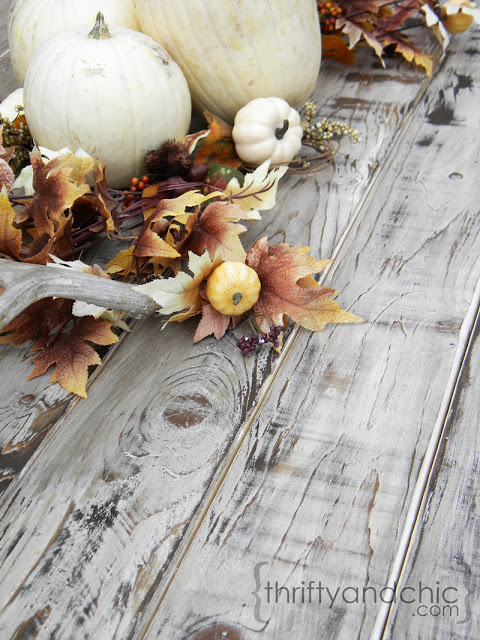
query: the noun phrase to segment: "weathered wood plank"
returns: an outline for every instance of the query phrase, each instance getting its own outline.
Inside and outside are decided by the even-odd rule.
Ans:
[[[0,56],[4,54],[8,49],[7,25],[9,12],[11,3],[9,0],[3,0],[0,6]],[[3,74],[2,77],[2,84],[3,86]]]
[[[413,640],[428,638],[439,640],[463,640],[480,637],[480,604],[478,584],[480,575],[479,540],[480,519],[476,506],[479,490],[478,460],[480,455],[480,424],[478,400],[478,382],[480,375],[480,317],[477,317],[476,334],[466,358],[441,439],[425,496],[423,506],[411,545],[406,567],[398,587],[399,596],[393,605],[385,637],[392,639]]]
[[[463,52],[461,40],[446,60],[385,169],[365,203],[366,215],[359,220],[343,246],[331,278],[345,299],[353,302],[354,311],[370,320],[369,325],[335,328],[317,336],[301,332],[291,347],[234,460],[168,590],[157,597],[158,612],[145,637],[203,639],[219,637],[252,638],[320,637],[324,639],[370,638],[380,604],[380,591],[385,587],[421,465],[455,360],[460,327],[471,303],[480,273],[478,199],[478,146],[474,141],[478,118],[472,106],[478,98],[478,70]],[[306,587],[312,582],[311,601]],[[362,603],[362,588],[369,588]]]
[[[4,532],[0,554],[0,597],[2,605],[0,624],[5,635],[13,634],[29,620],[36,620],[40,639],[54,633],[86,635],[101,627],[104,637],[133,637],[142,618],[152,615],[147,608],[158,588],[175,568],[174,554],[181,554],[185,532],[195,530],[195,520],[210,486],[230,464],[231,452],[241,440],[245,417],[260,399],[259,386],[271,371],[272,359],[267,355],[245,362],[235,348],[233,337],[191,345],[192,325],[170,326],[161,334],[157,320],[144,321],[114,350],[89,391],[89,396],[46,438],[22,476],[9,487],[3,499],[0,523]],[[424,77],[399,64],[399,71],[373,69],[372,76],[383,80],[367,88],[363,79],[332,66],[320,79],[319,89],[325,92],[326,115],[337,105],[336,118],[346,117],[363,132],[363,152],[354,146],[351,157],[339,158],[336,174],[323,173],[313,178],[290,178],[282,184],[275,215],[267,214],[251,233],[311,245],[315,256],[327,257],[342,240],[343,235],[397,134],[401,131],[405,115],[425,87]],[[392,92],[386,97],[386,85]]]

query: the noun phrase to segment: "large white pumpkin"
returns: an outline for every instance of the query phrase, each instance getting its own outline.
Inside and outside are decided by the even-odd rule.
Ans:
[[[110,25],[139,30],[139,25],[135,5],[135,0],[14,0],[10,10],[8,22],[8,38],[12,65],[19,83],[23,85],[28,65],[33,54],[40,44],[53,34],[71,27],[76,27],[84,25],[93,25],[98,11],[108,16]]]
[[[321,39],[316,0],[174,0],[136,0],[137,10],[142,30],[163,45],[181,67],[188,81],[194,104],[198,109],[211,111],[231,123],[237,111],[252,99],[260,97],[276,96],[284,99],[295,108],[299,108],[309,96],[317,79],[321,57]]]
[[[181,70],[161,46],[143,33],[117,27],[110,29],[111,37],[91,38],[88,34],[91,29],[83,27],[60,32],[42,44],[33,57],[26,76],[24,91],[25,114],[30,131],[37,144],[55,150],[66,146],[73,150],[80,148],[107,164],[107,177],[110,187],[121,188],[127,186],[131,177],[144,173],[143,157],[147,150],[157,148],[167,139],[182,139],[188,130],[191,114],[191,101],[187,83]]]

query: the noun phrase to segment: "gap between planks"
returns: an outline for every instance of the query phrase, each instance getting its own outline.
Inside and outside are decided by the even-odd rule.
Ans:
[[[394,593],[402,575],[410,551],[413,535],[427,498],[428,493],[427,488],[430,482],[438,453],[451,410],[459,389],[459,384],[472,344],[476,326],[480,321],[480,278],[477,283],[473,298],[460,330],[459,341],[445,391],[434,428],[432,432],[412,495],[398,549],[393,560],[392,567],[386,586]],[[383,602],[377,616],[370,640],[382,640],[393,602]]]
[[[188,532],[184,547],[159,597],[158,601],[145,625],[138,631],[137,640],[144,639],[150,628],[174,580],[176,575],[188,553],[202,524],[206,517],[241,447],[257,418],[279,374],[283,363],[295,344],[302,327],[295,325],[280,355],[270,376],[261,388],[258,399],[250,416],[241,430],[240,435],[232,451],[228,454],[222,470],[205,496],[203,505],[192,529]],[[381,177],[387,171],[418,107],[429,86],[438,73],[444,60],[442,55],[435,64],[431,76],[425,80],[414,101],[410,110],[404,119],[380,169],[376,174],[357,207],[357,212],[353,215],[332,254],[332,261],[322,273],[319,279],[320,285],[325,282],[335,262],[357,221],[363,213],[373,190]],[[460,343],[458,349],[462,351],[461,364],[468,350],[464,346],[465,342],[462,338],[464,326],[475,302],[478,310],[480,298],[480,280],[475,291],[474,300],[464,321],[460,335]],[[370,640],[381,640],[390,608],[385,614],[385,619],[381,628],[381,635],[377,637],[373,635]],[[461,366],[457,370],[453,385],[455,388]],[[420,508],[420,504],[415,511],[415,521]],[[470,343],[471,329],[466,342]],[[457,360],[457,353],[451,376]],[[412,507],[415,497],[415,493],[412,497]],[[409,541],[413,530],[411,526]],[[403,567],[404,554],[400,568]],[[383,611],[379,611],[379,618]],[[450,405],[448,401],[447,412]]]

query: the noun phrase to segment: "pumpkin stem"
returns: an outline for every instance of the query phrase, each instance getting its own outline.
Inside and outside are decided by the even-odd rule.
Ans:
[[[233,303],[235,306],[239,304],[242,298],[242,293],[238,292],[233,295]]]
[[[288,119],[285,119],[283,123],[282,127],[277,127],[275,130],[275,137],[279,140],[283,139],[283,138],[287,131],[289,127],[289,123]]]
[[[97,12],[96,21],[94,26],[88,35],[88,37],[93,39],[110,38],[111,36],[107,24],[105,23],[104,16],[101,12]]]

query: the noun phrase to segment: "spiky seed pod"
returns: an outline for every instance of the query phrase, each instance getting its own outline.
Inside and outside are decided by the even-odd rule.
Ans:
[[[183,143],[173,140],[167,140],[159,149],[149,151],[145,156],[145,163],[148,174],[153,178],[166,178],[172,176],[178,176],[188,179],[190,169],[195,161]]]

